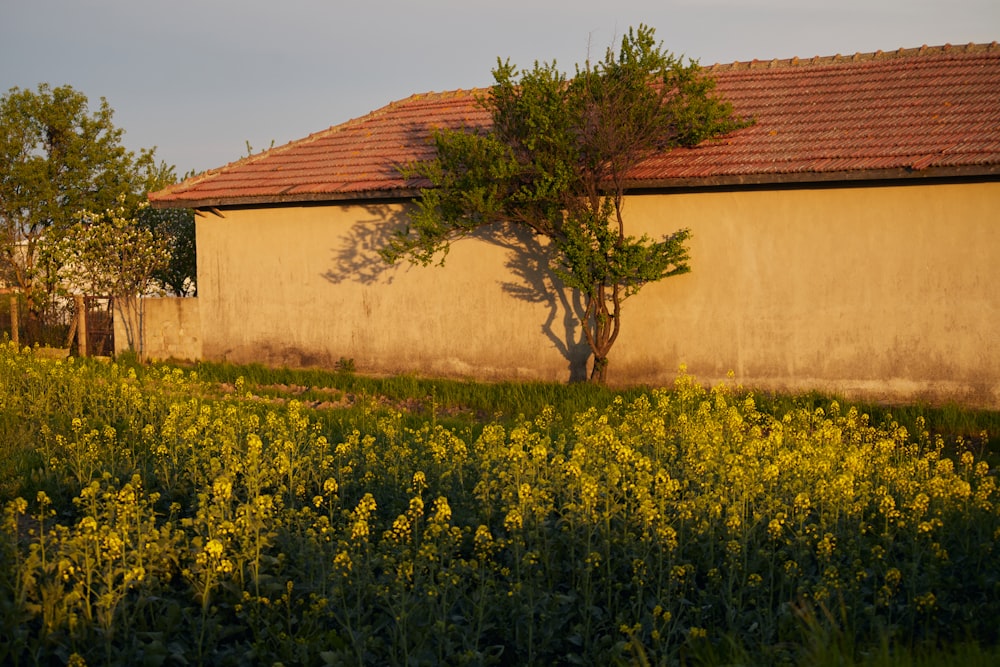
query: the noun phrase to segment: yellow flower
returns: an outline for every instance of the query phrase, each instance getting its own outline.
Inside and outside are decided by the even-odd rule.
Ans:
[[[505,518],[504,525],[508,532],[513,532],[519,530],[523,527],[523,520],[519,511],[515,508],[510,511]]]
[[[831,533],[826,533],[816,546],[817,554],[820,558],[827,559],[831,558],[836,546],[836,537]]]
[[[109,556],[113,558],[117,557],[122,551],[124,544],[119,536],[115,533],[108,533],[104,539],[104,548]]]
[[[359,502],[353,514],[354,520],[352,526],[351,538],[353,541],[366,540],[370,534],[368,520],[371,515],[377,508],[376,502],[371,493],[366,493]]]
[[[488,527],[482,524],[477,527],[474,537],[474,542],[477,555],[485,559],[487,558],[494,548],[494,543],[492,535]]]
[[[656,529],[657,535],[668,551],[672,551],[676,550],[679,544],[676,530],[671,526],[661,522]]]
[[[936,596],[931,592],[916,597],[915,599],[918,609],[922,612],[931,612],[936,606]]]
[[[413,492],[418,494],[427,489],[428,485],[424,471],[418,471],[414,473],[412,480]]]
[[[12,511],[16,515],[20,515],[24,514],[27,510],[28,504],[26,500],[21,497],[16,497],[9,505]]]
[[[450,521],[452,514],[451,509],[447,500],[444,496],[439,496],[435,502],[433,507],[434,517],[434,521],[440,523],[446,523]]]
[[[353,563],[351,557],[346,551],[342,551],[335,556],[333,560],[334,566],[339,569],[344,576],[350,573],[353,567]]]
[[[213,484],[213,494],[219,499],[224,501],[230,499],[232,495],[232,482],[228,477],[223,476],[216,479]]]
[[[366,540],[370,533],[367,520],[363,518],[358,518],[352,525],[351,537],[352,541]]]
[[[405,514],[401,514],[395,520],[391,530],[387,532],[386,537],[391,540],[401,544],[409,539],[411,527],[410,520]]]
[[[808,494],[804,492],[799,492],[794,499],[794,507],[797,512],[803,513],[808,512],[811,506],[811,500]]]
[[[204,551],[210,556],[217,559],[222,555],[224,548],[222,542],[216,539],[211,539],[205,546]]]
[[[783,520],[776,518],[770,521],[768,525],[768,531],[769,537],[773,540],[779,540],[783,533]]]
[[[737,558],[742,552],[742,546],[740,542],[736,540],[729,540],[726,545],[726,552],[729,557],[733,558]]]

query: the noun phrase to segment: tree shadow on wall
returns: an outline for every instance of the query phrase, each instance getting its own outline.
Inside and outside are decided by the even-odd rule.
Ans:
[[[473,236],[507,250],[506,266],[513,280],[500,282],[504,291],[517,299],[546,306],[548,315],[541,326],[541,331],[567,361],[570,382],[584,381],[588,379],[587,363],[590,356],[590,350],[580,324],[585,309],[582,296],[578,291],[565,286],[551,269],[552,253],[542,237],[525,228],[507,224],[495,224],[480,229]]]
[[[478,229],[467,237],[489,243],[507,251],[506,267],[512,280],[500,282],[503,291],[517,299],[546,306],[547,314],[539,329],[566,360],[570,382],[587,380],[590,351],[580,324],[584,306],[580,293],[565,286],[553,272],[550,265],[552,254],[541,237],[528,230],[511,225],[495,224]],[[407,211],[397,205],[370,204],[362,207],[367,217],[353,224],[341,247],[333,249],[332,266],[322,277],[334,284],[350,281],[371,285],[380,282],[392,284],[397,267],[387,264],[378,253],[389,243],[395,230],[403,228],[407,225]]]
[[[393,274],[396,267],[387,264],[378,253],[389,243],[395,230],[405,226],[407,217],[405,212],[398,207],[387,204],[371,204],[358,207],[365,211],[365,218],[353,223],[341,247],[333,249],[332,268],[323,274],[324,278],[335,285],[349,280],[366,285],[370,285],[380,281],[391,284],[394,278]]]

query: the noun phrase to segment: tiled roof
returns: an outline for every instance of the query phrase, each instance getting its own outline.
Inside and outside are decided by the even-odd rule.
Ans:
[[[638,166],[632,175],[633,186],[656,188],[678,186],[1000,174],[1000,45],[990,45],[947,46],[807,59],[742,62],[705,68],[716,78],[718,92],[732,103],[738,116],[755,118],[755,124],[717,140],[655,156]],[[397,167],[433,155],[430,134],[437,127],[485,126],[490,115],[475,103],[485,90],[412,95],[365,116],[194,177],[149,197],[158,206],[206,207],[244,204],[402,197],[414,194],[421,183],[404,180]]]

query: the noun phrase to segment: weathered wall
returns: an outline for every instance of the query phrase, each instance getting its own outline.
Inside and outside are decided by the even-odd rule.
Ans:
[[[995,343],[1000,326],[1000,299],[992,275],[1000,260],[1000,183],[744,191],[633,196],[625,203],[631,233],[656,234],[691,227],[691,273],[653,285],[626,302],[622,336],[612,352],[609,376],[614,383],[670,383],[680,364],[705,381],[722,380],[731,370],[740,384],[773,388],[816,388],[895,399],[949,399],[1000,407],[1000,354]],[[491,378],[583,379],[587,348],[572,314],[573,296],[550,290],[542,248],[529,249],[498,234],[461,241],[453,245],[445,267],[384,266],[374,253],[405,214],[402,205],[333,207],[313,206],[232,210],[198,219],[199,293],[205,358],[289,365],[331,365],[342,357],[354,359],[358,370]]]
[[[199,302],[197,298],[184,298],[165,297],[161,298],[146,298],[141,301],[142,321],[142,354],[144,359],[156,359],[197,360],[203,358],[202,343],[202,329]],[[116,352],[127,350],[126,333],[119,319],[116,315],[115,330]]]
[[[728,193],[670,196],[664,213],[669,221],[692,220],[692,273],[650,287],[648,297],[664,307],[662,318],[638,307],[644,326],[629,324],[619,344],[624,347],[636,344],[643,335],[663,342],[666,359],[685,363],[697,376],[720,379],[730,370],[745,384],[794,389],[823,388],[852,395],[949,400],[1000,407],[1000,293],[991,276],[1000,259],[1000,183]],[[653,200],[632,200],[630,214],[647,219],[656,214]],[[631,373],[646,368],[640,359],[621,360]]]

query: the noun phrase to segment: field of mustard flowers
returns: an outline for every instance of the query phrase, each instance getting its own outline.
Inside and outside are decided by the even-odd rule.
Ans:
[[[0,347],[0,665],[286,665],[819,664],[864,664],[868,658],[962,650],[995,659],[1000,613],[1000,498],[995,473],[972,441],[949,442],[890,422],[877,424],[851,406],[793,407],[778,415],[761,411],[752,395],[728,387],[704,388],[682,373],[672,388],[649,391],[567,417],[550,408],[526,417],[449,428],[432,417],[416,424],[394,408],[365,409],[362,417],[333,429],[300,403],[252,401],[241,380],[224,396],[190,370],[74,360],[50,360],[8,344]]]

